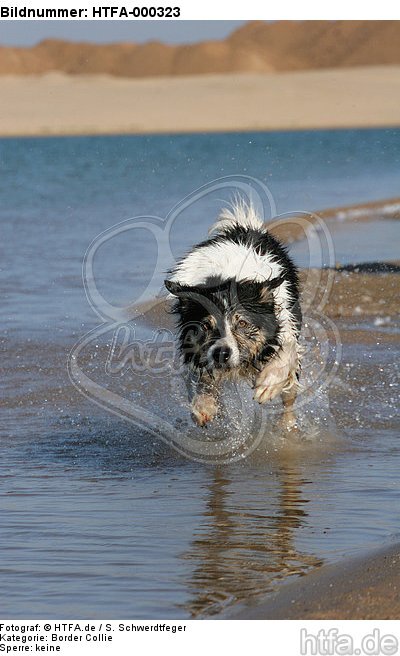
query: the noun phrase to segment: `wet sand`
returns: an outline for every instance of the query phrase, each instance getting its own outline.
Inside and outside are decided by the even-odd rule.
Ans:
[[[320,293],[330,288],[323,310],[326,315],[332,318],[343,318],[378,317],[382,315],[392,317],[398,315],[398,298],[400,278],[398,273],[361,273],[344,271],[311,269],[300,273],[302,284],[302,305],[305,310],[311,305],[315,306],[317,284]]]
[[[357,68],[262,74],[245,73],[139,79],[115,78],[105,75],[70,76],[60,73],[51,73],[41,76],[4,76],[0,78],[1,109],[0,114],[0,136],[44,135],[172,133],[183,132],[316,129],[331,128],[394,126],[400,125],[400,66],[367,66]]]
[[[280,591],[270,596],[268,600],[255,606],[241,609],[231,614],[230,619],[378,619],[383,620],[400,619],[400,544],[395,544],[374,554],[323,567],[312,572],[290,584],[286,584]]]

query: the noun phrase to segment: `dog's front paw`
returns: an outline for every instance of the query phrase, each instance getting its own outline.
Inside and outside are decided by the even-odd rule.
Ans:
[[[265,403],[268,401],[272,400],[282,392],[286,387],[290,385],[292,378],[289,366],[284,360],[277,358],[266,365],[257,377],[255,382],[254,395],[254,399],[260,403]]]
[[[211,394],[198,394],[193,400],[191,406],[191,412],[193,421],[199,426],[203,426],[214,419],[218,411],[218,405],[216,400]]]
[[[281,393],[288,383],[288,371],[284,368],[272,368],[267,371],[263,370],[257,378],[256,381],[254,391],[254,399],[262,404],[273,399]]]
[[[298,367],[298,356],[295,342],[292,340],[284,345],[279,353],[272,360],[267,363],[257,377],[255,382],[254,395],[254,399],[260,403],[264,403],[273,399],[280,394],[286,389],[291,388],[295,383],[295,373]]]

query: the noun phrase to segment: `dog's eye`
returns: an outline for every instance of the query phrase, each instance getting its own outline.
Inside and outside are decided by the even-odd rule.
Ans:
[[[249,323],[243,319],[241,319],[237,322],[237,326],[240,328],[247,328],[249,325]]]
[[[202,323],[203,330],[207,332],[211,330],[212,328],[211,323],[207,320]]]

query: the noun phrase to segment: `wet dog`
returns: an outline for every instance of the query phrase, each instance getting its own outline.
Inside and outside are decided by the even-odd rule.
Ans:
[[[297,270],[283,245],[269,233],[252,205],[239,200],[222,212],[210,230],[210,238],[194,247],[169,273],[165,286],[176,299],[172,311],[177,314],[179,347],[186,370],[192,416],[196,423],[203,426],[218,414],[221,384],[228,379],[245,379],[254,387],[254,400],[264,403],[281,395],[285,417],[289,425],[294,423],[293,406],[297,392],[300,367],[299,335],[302,321]]]

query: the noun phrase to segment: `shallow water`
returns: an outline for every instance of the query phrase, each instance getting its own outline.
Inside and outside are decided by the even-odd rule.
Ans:
[[[10,365],[19,384],[11,391],[2,426],[3,470],[1,481],[1,553],[2,615],[10,617],[183,617],[215,614],[236,601],[264,595],[289,576],[302,574],[319,565],[399,537],[400,507],[400,447],[394,412],[399,349],[395,339],[381,348],[375,344],[360,344],[353,333],[345,344],[343,365],[330,389],[330,409],[323,394],[300,413],[305,427],[300,436],[285,436],[277,429],[268,430],[258,449],[246,460],[216,467],[188,460],[151,435],[107,414],[85,400],[59,375],[49,370],[47,381],[28,378],[25,365],[16,370],[16,358],[29,360],[34,354],[22,344],[11,356]],[[159,384],[155,381],[142,400],[163,405]],[[57,355],[44,348],[42,353],[36,350],[36,360],[57,359]]]
[[[342,265],[372,262],[396,261],[399,257],[400,231],[400,222],[396,220],[378,218],[380,219],[367,221],[361,223],[353,222],[333,222],[329,224],[329,230],[335,254],[335,263]],[[291,255],[299,267],[320,266],[319,260],[313,257],[313,241],[319,239],[318,230],[310,233],[310,246],[306,249],[303,241],[291,244]],[[329,266],[330,262],[325,260],[324,265]]]
[[[203,135],[179,137],[1,140],[0,193],[5,331],[2,338],[0,524],[0,606],[3,617],[169,618],[213,615],[237,602],[266,594],[289,577],[303,574],[323,564],[400,537],[400,448],[396,407],[398,396],[399,325],[382,311],[381,322],[360,317],[338,323],[344,354],[328,389],[319,392],[299,410],[299,433],[284,434],[268,408],[263,438],[249,456],[228,464],[211,465],[187,459],[151,433],[104,410],[79,394],[67,376],[67,356],[76,339],[99,324],[83,293],[80,269],[85,249],[98,232],[133,214],[164,213],[197,185],[219,175],[246,171],[266,179],[265,152],[271,153],[272,184],[281,211],[321,207],[397,195],[395,168],[399,130],[261,135]],[[110,330],[81,355],[84,371],[134,406],[150,409],[194,439],[243,438],[236,396],[226,395],[230,419],[203,433],[190,427],[180,377],[167,372],[155,375],[125,367],[114,377],[105,369],[113,334]],[[99,287],[114,302],[125,303],[137,299],[155,260],[143,234],[105,248],[98,266]],[[205,233],[211,219],[203,206],[184,216],[173,233],[173,251],[178,252]],[[168,317],[161,313],[136,322],[137,338],[150,340],[161,323],[169,328]],[[305,330],[306,347],[304,382],[319,374],[311,336]],[[251,390],[241,390],[240,399],[252,420]],[[376,259],[386,259],[385,242],[376,250]],[[339,354],[332,346],[325,355],[332,362]],[[353,251],[365,262],[366,248]]]

